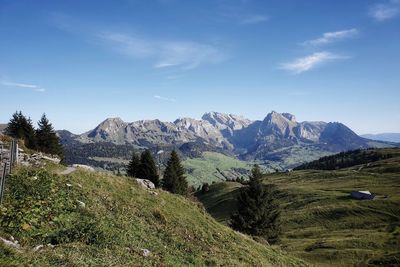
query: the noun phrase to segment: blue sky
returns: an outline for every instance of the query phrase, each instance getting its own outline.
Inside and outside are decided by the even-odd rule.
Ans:
[[[0,122],[7,122],[14,111],[21,110],[36,122],[44,111],[56,128],[79,133],[89,130],[108,117],[120,117],[126,121],[157,118],[168,121],[181,117],[200,118],[205,111],[217,111],[243,115],[252,119],[263,119],[270,110],[294,113],[299,121],[308,120],[341,121],[359,133],[400,132],[400,0],[318,0],[279,0],[269,1],[235,0],[214,0],[194,1],[188,0],[54,1],[0,0]]]

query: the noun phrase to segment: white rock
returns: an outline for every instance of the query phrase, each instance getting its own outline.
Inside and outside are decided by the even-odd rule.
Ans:
[[[86,204],[84,202],[77,200],[78,203],[81,208],[85,208],[86,206]]]
[[[4,245],[12,247],[18,249],[20,248],[20,246],[16,240],[15,242],[2,238],[1,236],[0,239],[3,243]]]
[[[33,248],[33,252],[35,252],[43,248],[45,246],[41,245],[38,245]]]
[[[137,178],[136,180],[138,184],[145,188],[150,189],[155,189],[155,187],[154,183],[149,180],[145,179],[139,179]]]
[[[147,249],[141,249],[142,256],[147,257],[149,256],[151,252]]]

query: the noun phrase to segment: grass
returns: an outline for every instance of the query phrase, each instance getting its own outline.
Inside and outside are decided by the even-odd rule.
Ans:
[[[13,236],[21,243],[22,247],[19,251],[0,245],[0,266],[188,266],[307,266],[303,262],[287,255],[279,249],[261,244],[246,236],[238,233],[219,223],[205,212],[201,204],[184,197],[175,195],[159,190],[148,191],[142,188],[132,179],[101,173],[78,170],[67,176],[56,175],[59,169],[52,165],[49,171],[45,168],[39,169],[20,168],[8,181],[5,201],[0,214],[0,236],[6,238]],[[39,252],[33,252],[32,248],[40,243],[46,246]],[[147,257],[143,255],[142,249],[147,249],[151,252]],[[55,244],[55,248],[47,247],[47,243]]]
[[[219,153],[213,152],[204,152],[200,158],[187,159],[183,163],[183,165],[187,171],[186,175],[189,183],[190,184],[196,187],[196,188],[204,183],[209,183],[225,181],[227,177],[235,178],[241,175],[233,170],[235,169],[250,170],[253,165],[249,162],[242,161]]]
[[[282,207],[282,214],[281,218],[284,233],[279,245],[285,250],[315,266],[400,266],[400,156],[363,165],[334,171],[308,170],[270,174],[265,177],[265,182],[276,184],[281,191],[279,200]],[[235,197],[238,193],[242,185],[235,183],[225,183],[212,185],[209,192],[199,197],[209,212],[220,222],[227,224],[231,213],[235,207]],[[360,201],[349,198],[349,193],[353,190],[369,190],[378,196],[373,200]]]
[[[275,158],[275,160],[265,160],[264,165],[273,167],[277,169],[284,170],[290,168],[294,168],[300,164],[312,161],[317,159],[321,157],[331,155],[332,153],[325,151],[317,149],[311,146],[307,146],[293,145],[293,146],[281,148],[274,151],[269,154],[269,158]]]
[[[276,170],[274,169],[282,170],[296,166],[300,163],[311,161],[323,156],[329,155],[332,153],[318,151],[310,148],[298,146],[292,146],[294,147],[280,149],[271,154],[271,157],[277,157],[277,160],[253,161],[244,161],[215,152],[203,152],[202,156],[198,158],[189,158],[182,163],[186,170],[187,181],[196,188],[204,183],[222,182],[228,180],[234,180],[243,176],[246,179],[254,163],[259,164],[265,171],[270,172]]]

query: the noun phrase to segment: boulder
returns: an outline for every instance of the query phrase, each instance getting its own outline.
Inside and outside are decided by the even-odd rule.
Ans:
[[[145,179],[138,179],[137,177],[136,181],[138,184],[145,188],[150,189],[155,189],[155,187],[154,183],[149,180]]]

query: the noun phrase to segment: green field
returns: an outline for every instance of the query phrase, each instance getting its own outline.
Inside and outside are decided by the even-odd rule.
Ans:
[[[272,183],[277,185],[281,192],[279,200],[282,207],[282,214],[281,218],[284,232],[280,245],[283,249],[315,266],[400,266],[400,158],[396,157],[359,166],[333,171],[309,170],[270,174],[265,177],[265,183]],[[199,196],[200,200],[211,214],[219,221],[226,224],[232,211],[235,207],[235,197],[243,185],[236,183],[226,182],[213,185],[208,193]],[[374,200],[352,200],[348,194],[353,190],[369,190],[377,195]]]
[[[194,158],[183,161],[183,165],[186,170],[186,174],[189,184],[194,185],[196,188],[204,183],[208,183],[225,181],[227,177],[232,178],[240,177],[242,175],[232,170],[237,169],[250,170],[252,166],[252,162],[241,161],[235,158],[224,155],[219,153],[213,152],[204,152],[200,158]]]
[[[103,173],[78,170],[69,175],[57,175],[62,167],[58,165],[46,165],[45,168],[21,168],[13,175],[7,179],[5,201],[0,210],[0,237],[10,240],[12,235],[22,246],[17,251],[0,243],[0,266],[189,266],[307,266],[303,262],[289,256],[278,248],[266,246],[219,223],[206,212],[201,204],[185,197],[171,194],[161,190],[145,190],[133,180],[126,177],[109,175]],[[33,246],[44,245],[39,251],[33,252]],[[151,252],[144,257],[142,249],[146,249]]]

